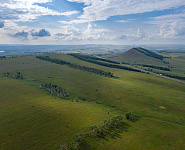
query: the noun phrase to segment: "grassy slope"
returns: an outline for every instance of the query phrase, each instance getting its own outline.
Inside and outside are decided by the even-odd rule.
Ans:
[[[146,64],[150,65],[148,64],[153,65],[161,65],[165,64],[161,61],[163,60],[161,60],[147,56],[144,54],[134,49],[131,49],[127,51],[119,54],[112,55],[106,56],[107,58],[118,61],[123,62],[125,62],[133,64],[135,63],[136,64]]]
[[[39,83],[42,82],[50,82],[58,85],[68,90],[73,99],[80,96],[85,98],[89,101],[96,102],[101,102],[104,107],[109,108],[113,107],[118,111],[122,113],[131,110],[134,112],[139,114],[142,118],[135,123],[130,123],[131,127],[125,132],[121,133],[120,138],[115,138],[107,137],[108,141],[103,139],[103,145],[100,141],[95,141],[95,145],[99,146],[99,149],[121,149],[125,148],[130,149],[162,149],[166,148],[179,149],[184,147],[182,142],[185,138],[185,120],[184,116],[185,110],[185,85],[183,84],[146,74],[121,70],[100,66],[82,61],[76,59],[70,56],[51,54],[50,57],[57,58],[61,58],[68,61],[82,65],[110,71],[119,76],[119,79],[106,78],[95,74],[71,68],[67,66],[63,66],[40,60],[35,60],[34,57],[20,58],[5,60],[8,61],[15,61],[11,64],[19,64],[22,60],[30,62],[29,66],[21,65],[15,65],[14,70],[23,68],[22,71],[27,81],[28,80],[33,80]],[[4,71],[9,69],[5,63],[0,65],[4,70]],[[88,106],[94,103],[88,103],[84,108]],[[47,106],[52,105],[50,102]],[[68,121],[72,121],[71,117]],[[56,109],[54,106],[53,111]],[[71,114],[72,117],[75,114]],[[37,104],[36,101],[33,102]],[[94,118],[95,120],[99,118]]]
[[[74,140],[74,137],[78,134],[89,131],[89,126],[102,122],[102,120],[109,118],[114,115],[115,115],[113,111],[109,116],[104,107],[96,104],[83,103],[79,102],[72,102],[64,100],[58,99],[48,96],[46,92],[35,88],[24,83],[16,80],[10,79],[4,79],[0,78],[0,112],[1,128],[0,137],[1,149],[55,149],[59,148],[59,144],[65,144],[69,143]]]

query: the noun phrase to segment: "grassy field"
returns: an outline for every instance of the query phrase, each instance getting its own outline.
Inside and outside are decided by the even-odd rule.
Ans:
[[[118,69],[105,67],[79,60],[69,55],[47,54],[52,58],[62,59],[75,64],[91,67],[114,73],[119,79],[105,77],[84,71],[72,68],[66,65],[61,65],[37,59],[33,56],[28,56],[3,60],[0,61],[0,71],[1,75],[5,72],[13,72],[19,69],[23,75],[24,79],[20,80],[4,78],[0,78],[0,96],[1,104],[0,108],[1,120],[1,145],[2,149],[59,149],[60,145],[70,143],[78,133],[89,133],[89,127],[93,125],[101,123],[105,119],[131,111],[140,117],[139,121],[133,122],[125,120],[125,126],[119,128],[112,133],[108,134],[103,138],[98,137],[90,138],[89,141],[96,149],[143,149],[183,149],[185,137],[185,84],[179,83],[148,74],[122,70]],[[67,90],[70,96],[65,100],[57,98],[50,95],[45,91],[39,88],[40,83],[50,83],[55,84]],[[85,98],[85,101],[79,100],[79,97]],[[75,102],[78,98],[79,102]]]
[[[96,104],[84,102],[73,102],[52,97],[45,92],[41,90],[35,88],[29,85],[13,79],[7,79],[1,78],[0,81],[0,101],[1,105],[0,106],[1,131],[0,133],[1,145],[1,149],[59,149],[60,145],[64,144],[68,144],[73,141],[75,136],[84,132],[88,132],[90,126],[95,124],[99,124],[102,120],[110,118],[118,113],[113,112],[115,111],[110,110],[110,114],[107,113],[108,109]]]

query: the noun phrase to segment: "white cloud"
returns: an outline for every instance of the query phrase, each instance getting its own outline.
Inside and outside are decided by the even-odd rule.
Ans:
[[[119,20],[115,22],[122,23],[127,23],[132,21],[126,20]]]
[[[61,31],[56,34],[55,33],[55,38],[66,40],[87,40],[85,41],[91,40],[89,41],[93,40],[97,40],[110,39],[109,32],[110,34],[110,30],[106,29],[99,28],[96,24],[88,23],[90,24],[88,24],[86,29],[79,29],[73,24],[69,24],[65,26],[61,26]]]
[[[169,22],[167,23],[172,23],[177,21],[182,22],[184,22],[185,17],[185,13],[183,12],[184,13],[174,14],[164,15],[156,17],[149,18],[153,21],[149,21],[146,23],[152,24],[156,24],[156,25],[165,23]]]
[[[57,21],[63,24],[77,24],[82,23],[91,22],[88,20],[84,20],[80,19],[82,20],[78,20],[64,21]]]
[[[84,11],[82,15],[78,18],[85,20],[94,21],[101,20],[105,20],[111,16],[121,15],[134,14],[149,12],[151,12],[157,10],[162,10],[171,8],[178,7],[185,5],[185,1],[183,0],[175,0],[177,1],[171,0],[141,0],[143,1],[134,0],[110,0],[67,0],[71,2],[83,3],[86,5],[88,5],[82,10]]]
[[[103,29],[97,28],[99,27],[95,24],[93,24],[89,23],[87,29],[82,33],[83,39],[90,40],[105,39],[107,38],[107,34],[111,31],[107,29]]]
[[[84,3],[86,5],[90,5],[92,2],[92,0],[69,0],[67,1],[71,2]]]
[[[153,24],[157,30],[158,27],[159,29],[159,33],[157,33],[153,36],[156,36],[158,38],[170,39],[179,38],[185,38],[185,13],[183,12],[184,13],[174,14],[166,15],[150,18],[153,20],[148,22],[149,24]]]
[[[162,25],[161,24],[160,30],[160,34],[158,35],[164,38],[174,38],[185,37],[185,23],[183,22],[174,22],[172,23],[166,23]]]
[[[146,41],[150,39],[150,34],[145,32],[143,29],[138,28],[137,30],[133,29],[130,29],[130,33],[125,34],[125,33],[120,34],[116,36],[114,36],[114,40],[130,41],[141,41],[139,42],[144,41]]]
[[[23,22],[32,20],[38,18],[39,16],[48,15],[61,15],[68,16],[79,13],[78,11],[59,12],[56,11],[51,9],[36,5],[38,4],[36,3],[49,3],[53,1],[51,0],[10,0],[12,1],[8,0],[6,1],[0,2],[0,6],[4,9],[5,12],[7,10],[9,12],[8,10],[10,10],[14,11],[14,14],[10,14],[13,16],[17,16],[17,19],[14,19],[14,21],[23,21]],[[9,16],[9,14],[5,14],[8,16]]]

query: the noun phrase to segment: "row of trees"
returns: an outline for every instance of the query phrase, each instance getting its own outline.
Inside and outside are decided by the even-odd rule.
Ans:
[[[161,55],[155,53],[151,51],[144,49],[140,47],[138,48],[132,48],[146,55],[147,56],[152,57],[158,59],[163,60],[164,57]]]
[[[169,68],[157,66],[149,65],[136,64],[134,65],[139,65],[140,66],[152,68],[166,71],[171,71]]]
[[[53,63],[55,63],[63,65],[68,65],[68,66],[73,68],[82,70],[94,73],[105,76],[106,77],[114,77],[113,73],[109,72],[106,72],[102,70],[94,68],[83,66],[75,64],[62,60],[54,58],[50,58],[49,56],[36,56],[36,58],[52,62]]]
[[[95,60],[102,61],[115,64],[120,64],[120,62],[112,61],[113,60],[108,60],[103,58],[90,56],[89,55],[75,54],[70,54],[68,55],[75,56],[77,55],[80,59],[80,57],[88,60]]]
[[[54,95],[58,97],[64,98],[69,96],[67,91],[65,89],[61,89],[63,88],[56,86],[58,85],[53,85],[50,83],[48,84],[40,84],[40,88],[43,89],[44,89],[53,95]]]
[[[16,72],[12,73],[6,72],[8,73],[4,73],[4,77],[6,77],[16,79],[23,79],[23,76],[20,71],[17,70]]]
[[[103,66],[110,67],[110,68],[114,68],[126,70],[138,72],[142,72],[140,70],[136,70],[136,69],[125,66],[118,65],[116,64],[106,63],[101,61],[90,59],[87,58],[86,55],[74,54],[68,54],[70,55],[81,60],[89,62]]]

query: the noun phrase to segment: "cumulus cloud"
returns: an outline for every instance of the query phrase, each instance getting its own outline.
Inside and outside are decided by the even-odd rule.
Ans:
[[[4,26],[4,21],[0,21],[0,28],[3,28]]]
[[[50,32],[44,29],[42,29],[37,32],[32,32],[31,34],[32,36],[41,37],[46,37],[51,36]]]
[[[127,34],[129,33],[125,34],[121,34],[114,37],[114,40],[118,40],[117,39],[119,40],[130,41],[135,41],[148,40],[149,38],[149,34],[148,34],[143,30],[139,28],[138,27],[137,31],[131,31],[134,33]]]
[[[137,33],[135,36],[136,39],[144,39],[146,36],[145,32],[142,30],[138,28]]]
[[[90,41],[95,40],[93,41],[97,40],[110,39],[109,32],[110,34],[110,30],[101,28],[99,28],[96,24],[90,23],[89,22],[86,28],[87,29],[81,29],[77,28],[74,24],[68,24],[64,26],[61,27],[62,32],[55,34],[55,38],[57,39],[72,40],[81,40]]]
[[[83,3],[87,6],[83,8],[83,13],[79,18],[83,20],[92,21],[105,20],[111,16],[121,15],[136,14],[141,13],[150,12],[158,10],[171,9],[169,8],[179,7],[185,5],[185,1],[183,0],[176,0],[174,4],[174,0],[162,0],[164,1],[158,0],[144,0],[140,1],[136,0],[111,0],[67,0],[71,2]]]
[[[185,23],[183,22],[184,23],[180,22],[175,22],[171,23],[166,23],[162,25],[161,24],[160,30],[160,34],[158,35],[164,38],[175,38],[184,37],[185,35]]]
[[[18,32],[14,34],[9,33],[8,36],[13,38],[14,39],[20,40],[23,41],[27,41],[28,39],[28,37],[29,33],[24,31],[24,30],[20,32]]]
[[[22,32],[18,32],[15,34],[11,36],[13,37],[22,37],[27,38],[28,36],[28,32],[25,32],[24,29]]]
[[[176,14],[164,15],[156,17],[150,18],[152,21],[147,22],[150,24],[152,24],[157,28],[159,28],[159,33],[155,33],[157,34],[153,35],[159,38],[176,38],[185,37],[185,24],[184,20],[185,14],[184,12],[182,13]]]
[[[96,24],[89,23],[86,30],[81,34],[83,34],[83,38],[87,40],[95,40],[102,39],[106,39],[108,34],[110,31],[111,30],[99,28],[98,27]]]

